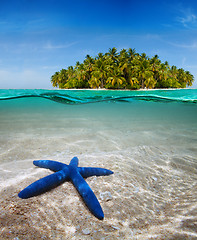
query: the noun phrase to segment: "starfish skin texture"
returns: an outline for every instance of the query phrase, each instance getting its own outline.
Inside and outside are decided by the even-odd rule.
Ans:
[[[114,173],[110,170],[103,168],[82,167],[78,167],[78,158],[74,157],[70,162],[70,164],[68,165],[60,162],[48,160],[39,160],[33,161],[34,165],[42,168],[46,168],[56,172],[52,174],[38,180],[27,187],[21,191],[18,195],[20,198],[25,199],[32,197],[37,196],[50,190],[58,186],[66,181],[71,181],[81,196],[92,214],[96,217],[101,220],[104,218],[104,214],[99,202],[95,195],[87,183],[84,179],[85,178],[93,176],[101,176],[110,175]]]

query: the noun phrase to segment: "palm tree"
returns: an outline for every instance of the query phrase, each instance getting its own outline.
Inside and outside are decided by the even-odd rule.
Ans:
[[[127,61],[128,61],[129,55],[126,49],[122,49],[119,54],[119,58],[118,56],[119,60],[120,61],[124,61],[122,60]]]
[[[92,79],[91,77],[90,83],[92,84],[93,78],[96,82],[96,86],[100,87],[103,88],[105,84],[106,78],[107,80],[108,68],[108,64],[107,57],[104,57],[101,53],[96,60],[95,60],[92,72],[92,77],[93,77]],[[99,83],[99,86],[98,85]]]
[[[101,82],[99,77],[98,77],[95,75],[97,74],[93,75],[89,81],[89,83],[90,87],[94,89],[97,88],[97,89],[101,86]]]
[[[159,88],[165,88],[167,84],[168,72],[166,65],[167,64],[161,63],[163,64],[160,64],[157,74],[157,80],[156,87]]]
[[[177,78],[179,82],[180,83],[182,88],[185,88],[187,86],[192,86],[192,84],[194,80],[193,74],[192,76],[189,72],[190,71],[186,71],[185,73],[184,69],[180,68],[182,69],[178,69],[178,74]]]
[[[180,88],[181,86],[181,85],[178,81],[178,71],[177,67],[173,65],[170,69],[169,72],[170,77],[168,78],[169,82],[169,84],[168,82],[169,87],[176,88]]]
[[[131,70],[130,72],[131,66],[131,65],[128,60],[129,56],[129,55],[126,50],[127,49],[122,49],[120,52],[118,59],[118,66],[122,72],[123,73],[123,77],[127,80],[125,81],[129,81]]]
[[[132,89],[140,89],[140,85],[139,81],[137,77],[132,77],[130,81],[130,84],[129,88]]]
[[[87,73],[85,65],[82,63],[77,62],[75,67],[76,77],[77,78],[81,88],[89,88],[88,77],[88,73]]]
[[[161,73],[159,70],[161,65],[161,61],[159,59],[158,55],[155,55],[154,57],[150,59],[150,62],[154,76],[154,77],[157,82],[160,77],[160,73]]]
[[[143,60],[147,60],[148,58],[146,54],[147,53],[142,53],[141,56],[142,61]]]
[[[53,87],[65,88],[64,87],[64,86],[66,83],[68,78],[67,74],[67,70],[65,69],[63,69],[58,72],[56,72],[53,76],[52,74],[51,80]]]
[[[145,75],[145,79],[144,83],[146,88],[149,89],[151,89],[155,87],[156,83],[154,76],[154,73],[151,71],[146,71]]]
[[[109,51],[107,55],[110,56],[110,57],[114,63],[117,62],[117,58],[118,54],[117,55],[117,50],[114,46],[113,48],[109,48]]]
[[[51,82],[53,86],[54,87],[58,87],[59,85],[59,72],[55,72],[55,74],[51,76]]]
[[[68,79],[67,69],[66,71],[66,69],[62,69],[59,74],[59,78],[61,79],[59,83],[59,88],[64,88],[64,86],[66,83]]]
[[[110,69],[110,75],[107,80],[106,83],[106,88],[116,88],[114,89],[124,88],[126,85],[126,81],[124,77],[122,76],[122,72],[119,68],[115,67]]]
[[[192,86],[192,85],[194,81],[194,76],[188,71],[185,72],[187,79],[187,86]]]
[[[145,87],[144,83],[146,75],[147,75],[147,71],[150,71],[150,66],[149,62],[145,53],[142,53],[141,57],[138,62],[137,67],[137,75],[140,81],[140,84],[143,89]]]
[[[136,51],[135,49],[130,48],[128,49],[129,61],[131,61],[137,56]]]
[[[181,69],[178,69],[177,78],[178,81],[181,85],[181,87],[185,88],[187,84],[187,77],[185,72],[183,68],[179,68]]]
[[[86,55],[86,58],[83,63],[86,71],[87,73],[87,80],[88,82],[91,78],[91,74],[93,69],[94,61],[94,60],[90,55]]]
[[[75,71],[73,66],[69,66],[67,70],[68,80],[73,79],[75,75]]]
[[[145,53],[140,54],[136,53],[135,49],[123,49],[118,53],[116,48],[110,48],[106,54],[100,53],[94,58],[89,55],[88,54],[83,62],[84,63],[76,62],[75,67],[71,66],[56,73],[51,77],[51,82],[54,87],[65,88],[89,88],[87,87],[96,88],[122,88],[137,89],[141,87],[152,88],[163,88],[174,87],[172,88],[191,86],[194,80],[193,75],[188,71],[184,71],[184,69],[179,69],[175,66],[170,67],[168,62],[162,63],[157,54],[150,59]]]
[[[75,70],[73,66],[69,66],[67,70],[67,80],[65,84],[64,83],[64,88],[75,88],[76,86],[76,81],[75,77],[76,79],[76,74]]]

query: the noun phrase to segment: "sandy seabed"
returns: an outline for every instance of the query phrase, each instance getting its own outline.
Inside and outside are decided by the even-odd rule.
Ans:
[[[2,103],[0,118],[0,239],[4,240],[55,239],[99,239],[103,240],[122,239],[151,240],[164,239],[192,240],[197,239],[197,151],[196,105],[143,103],[93,104],[88,105],[66,106],[39,99],[25,100],[20,99],[13,102],[9,101]],[[18,196],[19,192],[33,182],[51,173],[49,170],[37,168],[33,164],[33,160],[42,159],[56,160],[68,164],[75,155],[79,158],[79,167],[103,167],[111,170],[115,173],[109,176],[91,177],[86,180],[97,197],[105,214],[104,220],[100,221],[89,212],[75,188],[70,182],[66,182],[51,191],[36,197],[22,200]]]
[[[5,165],[1,170],[1,174],[5,180],[7,175],[9,180],[1,185],[0,198],[0,239],[114,239],[197,239],[197,226],[196,179],[195,158],[177,154],[172,147],[169,152],[161,148],[146,146],[134,146],[129,150],[122,151],[111,145],[106,146],[102,144],[98,152],[91,148],[85,153],[79,153],[79,166],[104,167],[114,171],[114,175],[98,177],[91,177],[86,180],[96,195],[103,209],[105,217],[102,221],[95,218],[88,210],[75,188],[70,182],[66,182],[60,186],[42,195],[28,199],[19,199],[18,194],[22,189],[38,179],[51,173],[51,171],[34,167],[32,163],[33,159],[37,159],[44,155],[48,159],[57,160],[68,163],[72,157],[72,153],[77,151],[77,146],[81,147],[79,141],[75,146],[68,142],[70,154],[63,151],[65,139],[50,138],[47,142],[49,148],[44,148],[39,141],[29,140],[24,141],[18,140],[17,147],[7,151],[7,158],[18,157],[18,160]],[[30,148],[21,156],[21,149],[27,149],[27,143]],[[54,153],[54,145],[59,145],[59,151]],[[32,159],[26,160],[32,154]],[[42,147],[36,149],[37,144]],[[105,149],[109,152],[102,153]],[[18,170],[14,174],[14,169]]]

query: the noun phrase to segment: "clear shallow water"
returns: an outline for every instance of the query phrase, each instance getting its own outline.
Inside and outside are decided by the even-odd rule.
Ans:
[[[34,209],[34,214],[26,211],[21,218],[26,214],[29,219],[27,230],[30,222],[35,222],[30,228],[37,229],[49,238],[59,238],[65,234],[72,239],[83,238],[83,231],[84,225],[91,229],[91,235],[93,239],[108,237],[112,239],[122,238],[141,239],[196,239],[196,219],[197,208],[196,204],[197,130],[197,90],[189,90],[149,91],[82,91],[62,90],[58,91],[38,90],[0,90],[0,173],[1,199],[2,212],[9,212],[11,217],[16,207],[20,208],[23,203],[18,199],[17,194],[21,189],[40,177],[47,175],[48,171],[33,167],[32,160],[37,159],[47,159],[58,160],[68,163],[73,156],[79,156],[80,166],[101,166],[112,170],[116,173],[111,177],[91,178],[87,179],[100,201],[105,213],[105,222],[98,222],[89,213],[84,205],[79,205],[81,201],[70,184],[66,183],[55,190],[39,197],[30,204],[30,209]],[[114,198],[107,202],[101,200],[99,194],[109,190]],[[35,210],[46,204],[50,207],[51,213],[44,210],[43,217]],[[20,237],[20,224],[12,217],[10,221],[18,232]],[[2,234],[8,234],[10,229],[6,224]],[[47,223],[47,229],[39,219],[44,218]],[[84,213],[81,218],[76,213],[80,211]],[[51,223],[54,213],[58,218]],[[60,205],[69,212],[60,211]],[[72,209],[68,208],[72,201]],[[55,230],[54,225],[59,227]]]
[[[125,91],[109,90],[101,90],[97,91],[93,90],[43,90],[36,89],[32,90],[26,89],[14,89],[16,90],[10,89],[12,90],[0,90],[0,100],[7,100],[20,98],[39,97],[66,104],[77,104],[99,102],[111,101],[120,102],[127,102],[140,101],[138,100],[144,101],[167,102],[174,102],[197,103],[197,89],[190,89],[168,90],[130,91],[126,90]]]

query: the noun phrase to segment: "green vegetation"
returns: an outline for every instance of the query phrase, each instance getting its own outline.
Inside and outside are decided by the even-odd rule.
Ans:
[[[158,54],[151,58],[150,58],[144,53],[140,54],[136,53],[134,49],[123,49],[118,53],[116,48],[111,48],[106,54],[100,53],[94,58],[88,55],[86,57],[83,63],[77,62],[75,66],[70,66],[66,69],[63,69],[55,73],[51,78],[51,82],[54,87],[58,87],[62,89],[79,88],[92,88],[121,89],[136,89],[145,88],[149,89],[156,88],[184,88],[187,86],[191,86],[194,80],[193,75],[183,69],[179,69],[175,66],[170,67],[168,62],[162,63],[159,59]]]

